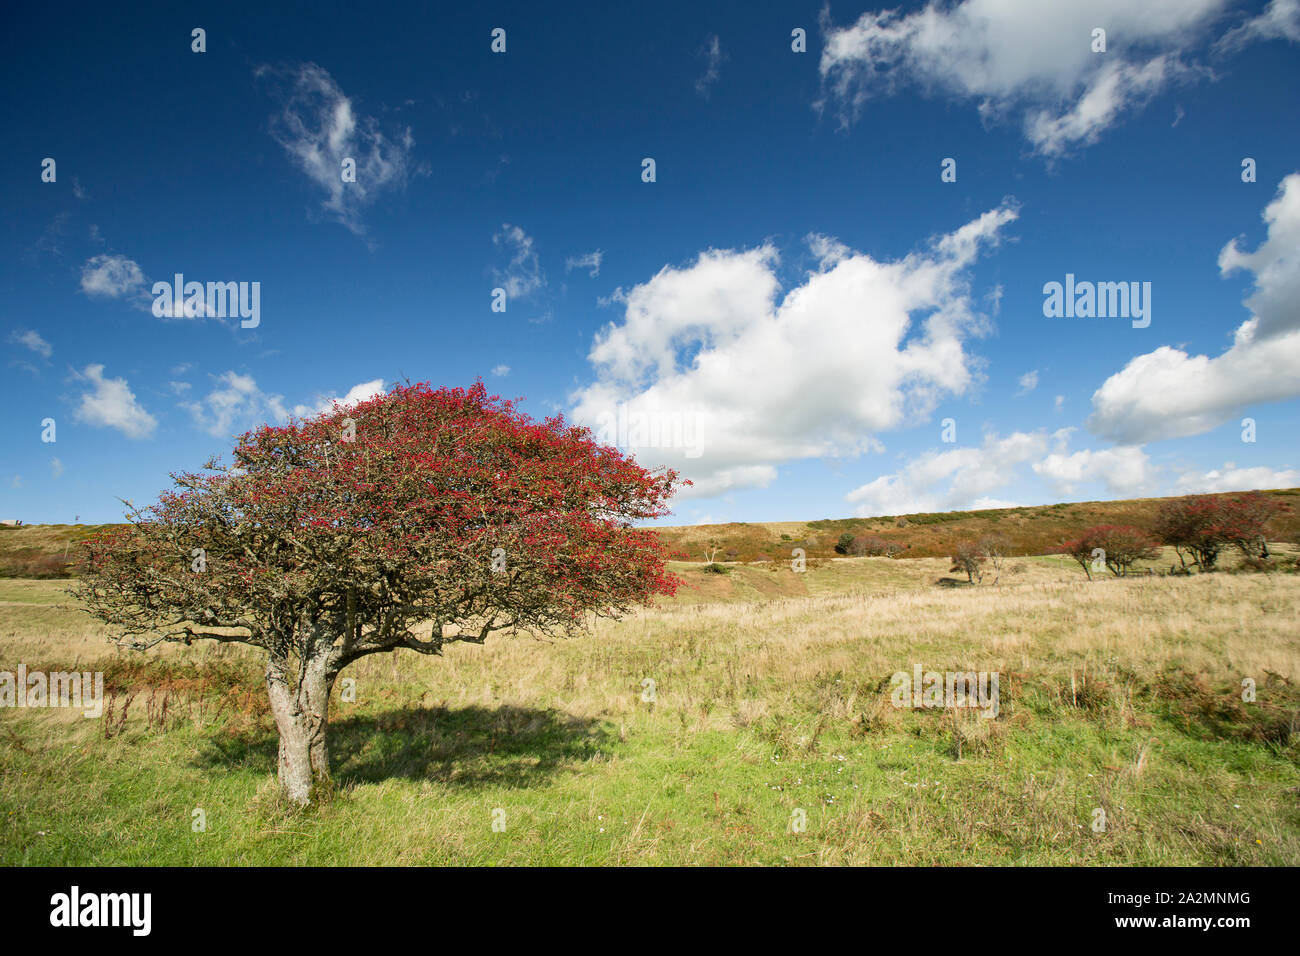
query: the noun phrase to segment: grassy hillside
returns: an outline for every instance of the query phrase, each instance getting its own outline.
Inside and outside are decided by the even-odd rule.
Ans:
[[[945,557],[958,542],[996,533],[1009,539],[1013,555],[1040,555],[1089,526],[1100,524],[1128,524],[1149,528],[1164,498],[1073,503],[979,511],[913,514],[872,518],[664,527],[657,529],[678,561],[703,561],[705,550],[716,545],[719,561],[789,560],[793,548],[803,548],[809,558],[835,558],[834,547],[841,534],[869,535],[899,544],[905,557]],[[65,557],[72,545],[108,525],[34,525],[18,528],[0,527],[0,577],[46,578],[67,576]],[[1294,543],[1300,535],[1300,488],[1262,492],[1289,506],[1292,510],[1274,522],[1274,540]]]
[[[660,533],[680,558],[703,561],[704,550],[712,545],[720,547],[719,560],[750,561],[769,559],[789,560],[793,548],[803,548],[809,557],[831,557],[841,534],[869,535],[900,544],[906,557],[940,557],[950,555],[956,543],[996,532],[1010,540],[1013,555],[1043,554],[1087,527],[1100,524],[1127,524],[1149,528],[1165,499],[1153,498],[1095,502],[1065,503],[1031,507],[800,522],[739,523],[661,528]],[[1291,512],[1275,521],[1272,536],[1281,541],[1295,541],[1300,532],[1300,488],[1262,492],[1290,506]]]
[[[0,526],[0,578],[26,578],[35,579],[64,577],[67,573],[66,568],[76,543],[111,525],[30,525],[21,527]]]

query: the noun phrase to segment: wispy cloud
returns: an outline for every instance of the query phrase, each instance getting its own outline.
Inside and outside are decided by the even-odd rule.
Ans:
[[[566,258],[566,272],[576,269],[587,269],[591,278],[598,277],[604,253],[598,249],[580,256]]]
[[[539,257],[534,247],[534,240],[520,227],[505,223],[499,232],[492,237],[494,245],[509,252],[510,260],[504,268],[494,268],[493,273],[498,286],[505,289],[507,296],[510,300],[525,300],[546,287],[546,277],[541,267]]]
[[[1283,39],[1300,44],[1300,0],[1272,0],[1261,14],[1247,20],[1227,33],[1217,42],[1216,49],[1220,52],[1231,52],[1257,41]]]
[[[8,337],[11,343],[22,345],[47,360],[53,355],[53,348],[40,334],[33,330],[16,330]]]
[[[985,121],[1019,116],[1025,136],[1038,153],[1052,159],[1096,140],[1103,132],[1175,82],[1204,73],[1189,60],[1203,43],[1203,33],[1227,8],[1230,0],[1185,0],[1175,3],[1133,3],[1129,0],[1093,0],[1071,3],[1046,3],[1041,0],[964,0],[955,4],[930,1],[923,8],[907,13],[896,10],[863,13],[852,25],[835,26],[824,11],[822,21],[825,43],[820,62],[823,93],[813,106],[819,111],[832,110],[846,127],[855,122],[870,97],[891,95],[909,85],[926,93],[974,102]],[[1108,33],[1106,51],[1093,50],[1093,29],[1101,27]]]
[[[271,77],[281,81],[278,93],[283,107],[271,120],[271,135],[285,150],[294,164],[327,195],[321,205],[326,215],[359,235],[366,233],[361,214],[383,191],[403,188],[411,174],[420,172],[413,160],[414,141],[409,126],[383,133],[376,118],[357,114],[354,104],[325,69],[311,62],[280,69],[262,66],[253,71],[256,77]],[[355,182],[343,181],[344,160],[355,162]]]
[[[708,38],[698,54],[706,63],[706,71],[695,81],[695,88],[697,93],[706,100],[710,98],[712,88],[719,78],[721,64],[727,58],[721,48],[719,35],[714,34]]]

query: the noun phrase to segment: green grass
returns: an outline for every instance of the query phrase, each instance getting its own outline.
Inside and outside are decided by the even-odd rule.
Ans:
[[[697,587],[655,609],[564,642],[506,636],[483,647],[454,645],[442,660],[410,655],[367,659],[344,673],[357,681],[357,703],[334,699],[330,736],[336,793],[303,814],[278,801],[272,774],[276,746],[254,655],[198,646],[131,655],[105,648],[103,632],[86,624],[55,582],[0,581],[0,669],[99,662],[114,697],[112,714],[88,721],[63,710],[0,710],[0,863],[32,865],[586,864],[1295,865],[1300,862],[1300,691],[1299,578],[1294,575],[1212,575],[1087,583],[1058,558],[1032,559],[1002,587],[937,588],[948,562],[858,559],[821,564],[803,575],[751,565],[720,576],[677,567]],[[919,661],[928,669],[999,670],[1003,704],[996,721],[956,711],[893,709],[888,675]],[[1241,675],[1258,680],[1258,702],[1240,702]],[[1090,829],[1098,806],[1108,815],[1104,833]],[[644,678],[655,680],[656,701],[642,700]],[[207,832],[191,831],[197,808],[206,814]],[[795,811],[806,815],[806,832],[791,831]],[[492,831],[495,810],[505,811],[505,831]]]

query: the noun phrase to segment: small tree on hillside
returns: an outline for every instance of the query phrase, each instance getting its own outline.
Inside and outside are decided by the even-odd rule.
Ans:
[[[1093,543],[1082,536],[1063,543],[1053,549],[1053,552],[1065,555],[1075,560],[1085,572],[1089,581],[1091,581],[1091,572],[1094,561],[1100,563],[1101,557],[1100,553],[1095,556]]]
[[[131,509],[131,525],[99,535],[86,544],[79,596],[91,613],[121,632],[121,644],[136,648],[202,639],[250,644],[265,654],[265,681],[279,737],[278,778],[290,801],[305,805],[329,776],[327,729],[330,692],[341,670],[363,657],[406,649],[432,656],[454,641],[481,643],[501,629],[553,634],[581,628],[591,616],[616,616],[676,587],[677,580],[663,571],[664,548],[654,531],[631,528],[631,522],[661,516],[678,480],[674,472],[652,473],[558,417],[538,423],[486,392],[481,383],[467,390],[404,385],[348,409],[337,407],[314,418],[246,433],[236,444],[231,468],[173,475],[178,488],[144,511]]]
[[[1291,509],[1285,505],[1256,491],[1222,501],[1222,514],[1221,529],[1223,538],[1233,546],[1247,559],[1261,559],[1269,557],[1267,538],[1271,521]]]
[[[1158,542],[1142,529],[1125,525],[1098,525],[1088,529],[1078,538],[1063,544],[1054,550],[1072,557],[1080,565],[1091,580],[1091,570],[1101,563],[1117,577],[1127,574],[1138,560],[1154,560],[1160,556]]]
[[[982,580],[982,566],[987,560],[986,556],[977,543],[967,541],[957,545],[951,558],[952,564],[949,573],[961,571],[966,573],[968,577],[968,583],[975,584],[977,579]]]
[[[1186,555],[1192,555],[1194,565],[1205,571],[1213,570],[1220,554],[1229,541],[1225,534],[1223,505],[1218,498],[1207,496],[1188,496],[1163,503],[1157,514],[1153,532],[1163,543],[1174,548],[1184,570],[1187,566]]]
[[[999,582],[1001,569],[1010,551],[1011,543],[1005,536],[998,534],[989,534],[982,537],[976,544],[980,551],[985,555],[995,571],[994,585]]]

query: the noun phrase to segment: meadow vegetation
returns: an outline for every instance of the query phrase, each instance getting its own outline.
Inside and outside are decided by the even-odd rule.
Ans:
[[[106,714],[90,721],[67,709],[0,709],[0,864],[828,864],[1295,865],[1300,862],[1300,575],[1243,573],[1231,555],[1215,573],[1087,579],[1067,556],[1012,557],[978,585],[950,575],[948,558],[815,558],[798,574],[788,561],[727,565],[729,574],[705,574],[701,563],[671,565],[686,582],[676,597],[568,640],[497,636],[483,646],[451,645],[441,658],[366,657],[343,672],[355,681],[354,703],[340,681],[330,705],[335,793],[308,811],[293,810],[279,797],[273,767],[277,744],[259,660],[241,646],[161,646],[144,653],[115,649],[105,629],[75,607],[61,580],[0,580],[0,668],[104,670]],[[999,671],[1001,703],[996,720],[960,709],[899,709],[890,703],[890,676],[919,664],[928,670]],[[1178,561],[1168,548],[1149,564],[1160,569]],[[1295,559],[1293,546],[1271,545],[1279,561]],[[1256,700],[1243,701],[1244,680],[1254,681]],[[1092,829],[1100,807],[1106,829]]]

